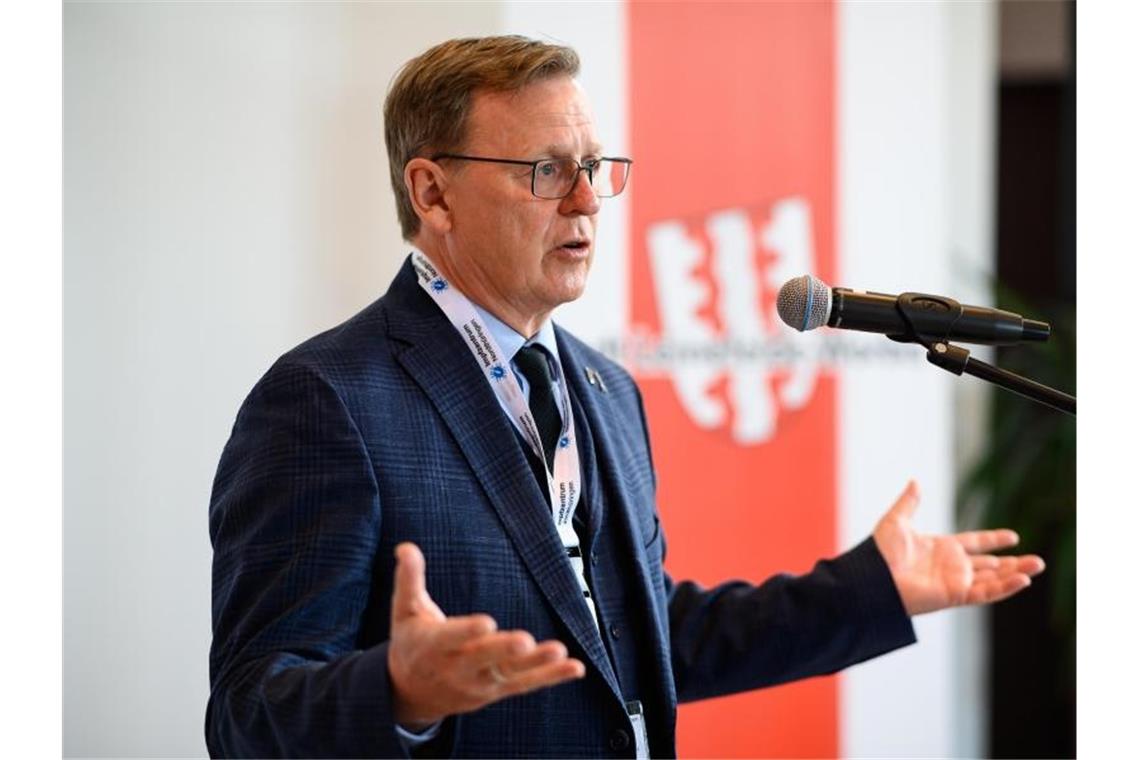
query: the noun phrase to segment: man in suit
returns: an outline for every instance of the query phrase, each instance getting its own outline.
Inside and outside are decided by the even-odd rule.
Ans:
[[[260,380],[242,407],[218,468],[209,517],[214,556],[214,634],[206,734],[212,756],[393,756],[405,754],[519,756],[673,755],[676,703],[828,673],[915,641],[910,616],[952,605],[995,601],[1024,588],[1044,564],[1036,557],[996,557],[987,553],[1017,542],[1009,530],[923,537],[909,523],[918,498],[912,483],[862,544],[801,577],[777,576],[757,586],[734,581],[712,589],[672,580],[663,572],[665,545],[655,506],[655,479],[641,398],[629,374],[549,321],[554,308],[581,295],[590,266],[601,199],[622,192],[631,167],[628,159],[604,156],[570,48],[512,37],[447,41],[409,62],[394,82],[385,106],[386,136],[401,226],[415,250],[384,296],[352,319],[285,354]]]

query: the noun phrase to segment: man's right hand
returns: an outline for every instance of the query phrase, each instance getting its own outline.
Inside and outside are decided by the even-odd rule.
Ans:
[[[394,692],[396,721],[405,728],[416,731],[454,714],[473,711],[501,699],[583,677],[586,669],[580,660],[569,658],[565,645],[554,639],[537,644],[527,631],[498,631],[496,622],[485,613],[447,618],[426,592],[424,556],[414,543],[402,543],[396,547],[397,562],[392,603],[388,666]]]

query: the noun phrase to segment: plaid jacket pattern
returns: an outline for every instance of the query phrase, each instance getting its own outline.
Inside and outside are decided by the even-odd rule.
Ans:
[[[512,427],[459,335],[418,284],[407,262],[385,295],[355,317],[289,351],[260,379],[240,409],[217,470],[208,516],[213,560],[213,635],[205,735],[211,756],[388,757],[405,755],[394,728],[386,662],[395,544],[413,540],[427,557],[427,589],[447,615],[486,611],[504,628],[525,628],[539,640],[556,637],[588,665],[586,678],[451,718],[438,738],[417,751],[432,755],[519,757],[633,756],[615,667],[582,599],[547,506]],[[628,584],[648,624],[652,679],[639,690],[657,695],[667,714],[650,716],[654,755],[672,755],[676,703],[827,673],[912,642],[915,636],[884,564],[871,540],[799,577],[780,575],[758,585],[735,581],[710,589],[672,581],[663,570],[665,544],[655,508],[655,480],[642,401],[630,375],[559,328],[557,333],[564,374],[593,439],[593,461],[610,515],[607,525],[636,549],[610,583]]]

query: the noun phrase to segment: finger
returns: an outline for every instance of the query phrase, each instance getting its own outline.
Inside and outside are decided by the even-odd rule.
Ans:
[[[986,554],[988,555],[970,555],[971,567],[976,571],[992,570],[1003,574],[1013,572],[1018,570],[1018,562],[1019,558],[1014,556],[998,556]]]
[[[975,555],[970,557],[971,566],[975,572],[990,570],[997,570],[1000,566],[1000,558],[993,555]]]
[[[977,585],[986,584],[998,580],[999,576],[996,570],[989,569],[991,570],[983,570],[975,571],[972,580],[972,585]]]
[[[396,620],[416,614],[423,610],[430,599],[426,589],[425,570],[425,561],[421,551],[414,543],[403,542],[395,548],[396,564],[392,602],[392,618]]]
[[[499,663],[500,671],[509,676],[547,664],[566,659],[568,655],[566,647],[560,642],[552,640],[537,645],[529,652],[507,658]]]
[[[501,672],[506,673],[500,666],[509,659],[532,652],[536,645],[533,637],[527,631],[503,631],[467,642],[458,652],[462,660],[462,666],[475,671],[484,669],[489,664],[499,664]]]
[[[997,577],[989,579],[975,580],[967,595],[967,604],[983,604],[996,602],[1007,598],[1031,585],[1031,579],[1026,575],[1018,573],[1004,577]]]
[[[1045,570],[1046,565],[1043,559],[1036,555],[1022,555],[1011,558],[1014,560],[1014,566],[1017,572],[1023,573],[1031,577],[1038,575]]]
[[[1041,573],[1045,568],[1045,563],[1041,558],[1035,555],[1029,555],[996,557],[991,555],[971,557],[976,577],[985,572],[989,572],[994,577],[1003,577],[1019,573],[1032,577]]]
[[[494,619],[488,615],[478,613],[470,615],[450,617],[433,629],[433,643],[438,651],[449,654],[457,653],[472,641],[492,634],[497,630],[497,625]]]
[[[965,550],[970,553],[988,552],[1006,548],[1016,545],[1019,541],[1019,536],[1015,531],[1005,529],[997,530],[971,531],[957,534],[954,537]]]
[[[500,693],[503,697],[516,695],[543,688],[547,688],[564,682],[584,677],[585,673],[585,665],[577,659],[564,659],[517,673],[505,683],[501,685]]]
[[[903,491],[893,504],[889,511],[889,515],[901,518],[908,518],[912,517],[917,509],[919,503],[920,497],[916,480],[910,479]]]

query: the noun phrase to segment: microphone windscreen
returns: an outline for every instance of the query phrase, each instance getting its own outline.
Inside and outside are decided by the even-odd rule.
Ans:
[[[777,311],[780,317],[787,325],[801,332],[817,328],[825,324],[830,316],[832,291],[826,284],[810,275],[804,275],[788,280],[780,289],[777,300]]]

